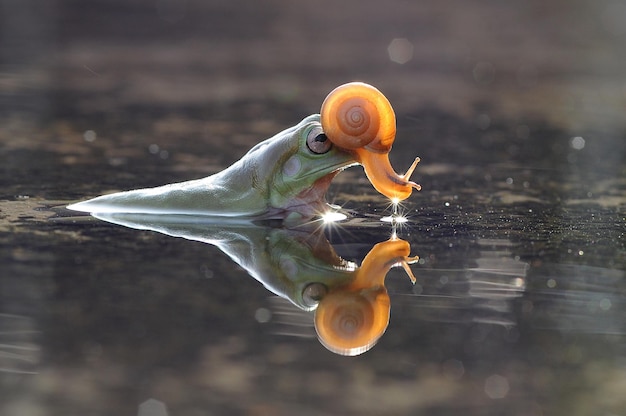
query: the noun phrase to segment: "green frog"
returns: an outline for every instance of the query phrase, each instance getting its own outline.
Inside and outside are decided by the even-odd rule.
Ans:
[[[420,186],[408,179],[419,161],[418,157],[405,174],[399,175],[392,169],[388,156],[396,134],[395,117],[390,104],[382,93],[370,85],[361,83],[349,83],[335,89],[326,98],[319,114],[310,115],[297,124],[258,144],[230,167],[209,177],[151,188],[114,193],[70,205],[68,209],[93,213],[118,213],[206,215],[250,220],[276,219],[299,222],[323,214],[330,209],[324,197],[331,181],[338,172],[352,165],[361,164],[373,187],[395,203],[409,197],[413,189],[419,190]]]
[[[205,178],[150,188],[114,193],[67,206],[72,210],[96,213],[183,214],[255,219],[282,219],[289,217],[309,218],[328,210],[324,195],[334,176],[343,169],[357,163],[353,155],[332,144],[325,135],[321,126],[319,115],[310,115],[297,124],[256,145],[239,160],[225,170]]]

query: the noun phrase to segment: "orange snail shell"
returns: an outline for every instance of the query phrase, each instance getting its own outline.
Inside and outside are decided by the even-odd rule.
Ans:
[[[371,85],[359,82],[352,82],[340,86],[331,91],[323,102],[321,110],[321,123],[328,138],[339,147],[346,149],[356,149],[364,147],[371,151],[382,153],[388,153],[395,139],[396,129],[395,113],[386,97],[377,89]]]
[[[342,290],[330,293],[322,299],[315,313],[315,327],[321,343],[330,350],[336,353],[344,355],[357,355],[368,351],[384,333],[389,322],[390,306],[390,301],[385,288],[353,292]]]
[[[409,179],[420,158],[416,158],[413,163],[405,173],[401,175],[395,172],[389,161],[388,154],[395,139],[396,129],[395,115],[389,102],[383,94],[373,86],[359,82],[353,82],[338,87],[329,93],[322,105],[321,112],[321,121],[322,127],[328,139],[338,147],[353,153],[355,160],[362,165],[368,178],[376,190],[396,202],[408,198],[411,194],[413,189],[420,190],[420,186]]]

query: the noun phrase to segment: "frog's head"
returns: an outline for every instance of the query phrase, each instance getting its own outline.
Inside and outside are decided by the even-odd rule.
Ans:
[[[269,267],[258,267],[257,277],[263,275],[262,281],[265,286],[274,293],[289,300],[301,309],[311,311],[316,309],[320,300],[329,292],[340,286],[345,286],[353,280],[357,265],[347,261],[338,256],[320,227],[310,231],[299,229],[274,228],[268,231],[264,239],[265,254],[262,261],[257,261],[255,267],[262,265],[264,260]]]
[[[273,153],[274,162],[267,173],[270,180],[268,190],[270,203],[274,207],[313,215],[322,210],[325,203],[324,196],[334,176],[343,169],[357,163],[354,154],[334,145],[326,136],[320,122],[320,115],[316,114],[307,117],[298,124],[274,137],[271,145],[280,147],[269,148],[264,151]]]

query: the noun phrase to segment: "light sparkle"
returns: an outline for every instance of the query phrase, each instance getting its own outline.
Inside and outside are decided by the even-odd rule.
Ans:
[[[320,216],[324,224],[328,224],[341,221],[347,219],[347,215],[344,214],[340,212],[333,211],[329,211],[324,213]]]

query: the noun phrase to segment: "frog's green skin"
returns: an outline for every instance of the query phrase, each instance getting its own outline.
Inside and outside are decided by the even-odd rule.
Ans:
[[[357,163],[353,155],[334,146],[326,153],[316,154],[307,147],[307,136],[313,130],[321,132],[320,116],[315,114],[306,118],[296,125],[256,145],[238,161],[225,170],[205,178],[152,188],[135,190],[106,195],[68,206],[72,210],[94,213],[129,213],[202,215],[259,219],[296,217],[308,218],[327,210],[324,195],[334,175],[346,167]]]
[[[113,223],[136,229],[154,231],[168,235],[206,243],[216,246],[272,292],[289,300],[303,310],[313,310],[317,305],[303,295],[308,286],[315,283],[320,283],[329,290],[344,285],[353,280],[357,266],[340,258],[334,251],[321,229],[312,232],[268,227],[249,222],[230,219],[224,220],[209,216],[137,214],[117,213],[93,213],[95,217]]]

